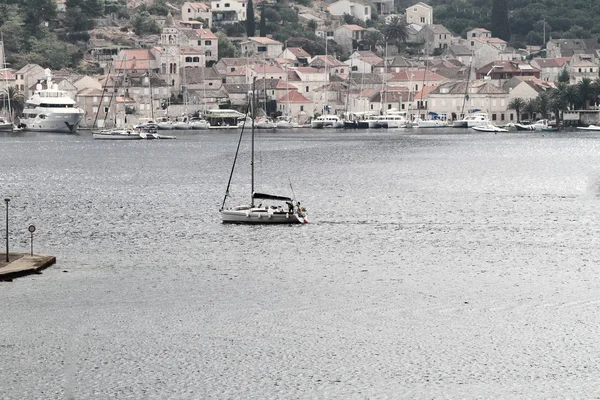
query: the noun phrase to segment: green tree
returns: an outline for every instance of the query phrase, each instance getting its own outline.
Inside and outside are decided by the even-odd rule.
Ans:
[[[525,102],[522,98],[515,98],[510,101],[510,102],[508,106],[510,110],[511,109],[515,110],[517,118],[517,123],[520,123],[520,111],[524,108],[526,103]]]
[[[377,46],[381,46],[384,42],[384,37],[382,33],[378,31],[374,30],[368,30],[365,35],[364,38],[364,43],[368,46],[370,50],[375,50]]]
[[[138,36],[142,36],[148,34],[157,34],[161,32],[160,28],[156,22],[152,17],[148,11],[143,11],[138,13],[132,23],[134,31]]]
[[[20,3],[20,7],[23,12],[23,18],[26,28],[30,33],[32,35],[36,36],[40,35],[43,27],[42,23],[47,22],[49,23],[55,20],[57,13],[55,0],[24,0]]]
[[[266,31],[266,18],[265,7],[264,3],[263,3],[261,11],[261,15],[259,29],[261,38],[262,37],[266,37],[267,32]],[[272,21],[275,22],[277,21]]]
[[[314,33],[316,30],[318,26],[317,22],[315,20],[311,20],[307,23],[307,27]]]
[[[550,96],[548,92],[540,92],[535,100],[537,106],[537,110],[541,115],[542,118],[547,118],[551,108],[550,105]]]
[[[492,36],[502,39],[506,41],[510,41],[511,37],[510,27],[509,23],[508,14],[508,7],[507,0],[493,0],[492,6],[491,17]]]
[[[246,33],[248,37],[254,37],[255,35],[255,20],[253,4],[252,0],[248,0],[248,2],[246,8]]]
[[[526,103],[523,109],[528,115],[529,120],[535,120],[536,115],[537,111],[537,103],[536,99],[529,99]]]
[[[561,70],[562,71],[558,74],[557,81],[560,83],[568,83],[570,80],[570,75],[567,69],[565,68]]]
[[[218,59],[225,58],[233,58],[238,56],[238,50],[224,32],[218,32],[214,35],[216,35],[218,39]]]
[[[387,24],[384,25],[381,30],[383,34],[385,42],[391,44],[395,45],[400,51],[401,43],[405,42],[408,36],[405,23],[397,16],[393,16]]]
[[[549,104],[550,108],[554,114],[554,118],[556,121],[556,125],[558,129],[561,125],[561,113],[568,109],[567,90],[568,85],[563,83],[559,83],[556,89],[553,89],[550,93],[550,102]]]
[[[19,12],[14,9],[10,9],[4,16],[4,21],[0,28],[3,34],[4,44],[4,49],[8,59],[13,54],[24,52],[27,45],[26,40],[27,36],[24,22]]]
[[[11,113],[10,117],[11,121],[14,121],[14,117],[20,115],[24,109],[25,101],[23,94],[18,90],[16,86],[12,86],[4,88],[0,96],[0,109],[7,108],[8,110],[9,100],[10,104]]]
[[[32,36],[29,40],[29,46],[30,50],[27,56],[28,63],[36,63],[46,68],[50,68],[54,70],[58,70],[67,67],[75,66],[81,58],[82,55],[78,47],[59,41],[56,34],[45,31],[43,39],[38,39]]]
[[[579,97],[579,102],[580,106],[587,110],[590,105],[590,101],[593,100],[593,93],[594,91],[592,85],[592,80],[588,78],[584,78],[576,85]]]

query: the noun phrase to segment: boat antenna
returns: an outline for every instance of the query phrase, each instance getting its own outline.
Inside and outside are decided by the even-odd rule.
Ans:
[[[226,200],[229,196],[229,191],[232,179],[234,173],[235,167],[239,152],[244,131],[246,124],[247,118],[245,118],[242,127],[238,141],[237,147],[235,155],[234,160],[230,174],[226,190],[222,205],[219,211],[222,211],[224,208]],[[250,111],[251,98],[253,98],[253,93],[252,96],[248,99],[248,103],[246,109],[245,115],[247,117]]]

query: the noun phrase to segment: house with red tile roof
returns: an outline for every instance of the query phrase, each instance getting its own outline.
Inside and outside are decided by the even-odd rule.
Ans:
[[[540,70],[540,79],[544,81],[551,82],[557,81],[559,76],[563,70],[568,70],[570,62],[572,57],[558,57],[554,58],[533,58],[530,64],[534,67]]]
[[[291,116],[296,119],[300,123],[305,123],[315,114],[315,103],[302,94],[297,91],[290,91],[283,96],[277,99],[277,109],[282,115]]]
[[[265,37],[250,37],[246,40],[241,42],[241,53],[246,56],[250,56],[252,55],[264,57],[268,59],[275,59],[282,53],[283,49],[283,45],[281,42]]]
[[[210,6],[207,4],[199,2],[184,2],[181,8],[181,19],[184,21],[191,21],[196,20],[199,18],[206,22],[205,26],[209,28],[212,27],[212,14]]]
[[[339,0],[332,3],[328,5],[328,10],[330,14],[336,16],[341,17],[345,15],[349,15],[354,17],[364,22],[372,18],[371,11],[371,7],[369,4],[359,0]]]
[[[524,62],[516,62],[504,60],[498,60],[485,65],[483,67],[476,69],[476,79],[508,80],[516,76],[523,76],[540,78],[540,70]]]
[[[358,46],[355,45],[364,39],[366,30],[358,25],[348,24],[341,26],[334,30],[334,38],[335,42],[339,44],[343,49],[349,53]]]

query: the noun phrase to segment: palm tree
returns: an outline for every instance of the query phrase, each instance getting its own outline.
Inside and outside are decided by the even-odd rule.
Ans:
[[[567,102],[567,108],[570,109],[575,109],[578,103],[578,96],[577,87],[573,85],[567,85],[564,90],[566,90],[565,91],[564,95]]]
[[[592,80],[589,78],[584,78],[577,84],[577,88],[579,95],[579,100],[581,105],[585,110],[589,109],[590,101],[592,99],[593,95]]]
[[[536,99],[529,99],[525,104],[524,108],[523,109],[528,115],[530,120],[535,120],[536,113],[537,109],[537,104]]]
[[[549,105],[554,114],[557,129],[559,129],[561,120],[560,117],[562,112],[568,109],[568,100],[567,96],[568,94],[567,90],[569,86],[564,83],[559,83],[556,89],[553,89],[550,93],[550,101]]]
[[[541,92],[536,99],[537,109],[540,113],[542,116],[542,118],[547,118],[550,108],[550,97],[548,93],[549,92]]]
[[[368,45],[369,46],[369,50],[373,51],[374,50],[380,45],[383,43],[384,37],[382,33],[378,31],[373,30],[372,32],[371,30],[366,32],[364,39],[364,43]]]
[[[401,20],[398,16],[394,16],[385,24],[381,30],[384,36],[385,43],[390,43],[395,45],[399,48],[400,43],[406,41],[408,34],[406,28],[405,22]]]
[[[24,109],[25,101],[23,94],[18,90],[16,86],[11,86],[4,89],[0,96],[0,109],[7,108],[8,110],[8,101],[10,101],[11,114],[10,117],[11,121],[14,121],[14,115],[20,115]]]
[[[517,123],[520,123],[520,110],[522,110],[525,106],[525,101],[521,98],[515,98],[510,101],[509,106],[508,104],[509,109],[512,109],[516,111],[517,119]]]

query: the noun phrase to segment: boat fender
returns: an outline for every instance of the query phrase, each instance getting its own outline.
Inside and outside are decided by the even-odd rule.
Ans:
[[[262,218],[262,214],[260,213],[258,213],[258,218],[261,219]]]
[[[250,212],[249,211],[245,211],[247,212],[245,213],[247,218],[251,217],[250,216]]]
[[[285,216],[287,220],[289,217],[289,213],[286,213]]]

